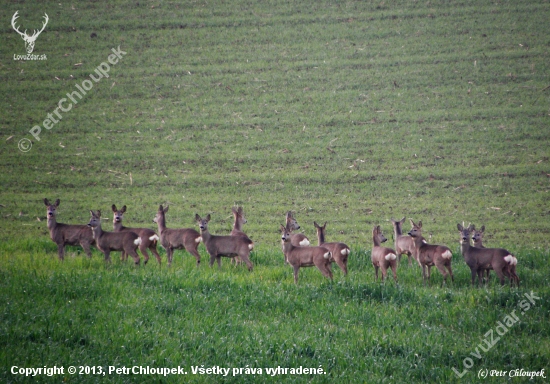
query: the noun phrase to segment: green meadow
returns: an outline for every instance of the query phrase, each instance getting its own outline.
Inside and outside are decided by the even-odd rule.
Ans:
[[[550,66],[549,1],[261,1],[97,1],[85,2],[9,2],[0,9],[0,138],[0,382],[328,382],[544,382],[549,379],[510,376],[550,369],[549,305],[550,207]],[[201,267],[187,251],[177,251],[170,269],[161,246],[162,266],[153,259],[137,268],[114,253],[110,265],[96,249],[89,260],[79,247],[68,247],[62,263],[47,230],[44,198],[61,200],[57,218],[60,223],[87,224],[91,210],[102,210],[104,231],[112,229],[110,205],[128,205],[124,225],[157,229],[152,221],[160,204],[171,207],[166,218],[168,228],[197,227],[193,216],[211,214],[210,232],[228,235],[232,227],[231,206],[242,205],[248,222],[243,229],[255,243],[252,272],[223,260],[221,269],[208,267],[209,256],[201,244]],[[423,286],[420,267],[402,262],[397,272],[400,283],[375,281],[371,262],[372,228],[379,224],[393,247],[391,218],[422,221],[426,240],[452,248],[455,280],[442,288],[442,275],[432,267],[431,286]],[[327,281],[314,267],[301,269],[298,285],[293,283],[292,268],[283,264],[279,228],[290,210],[315,245],[314,221],[327,224],[327,241],[342,241],[351,246],[348,277],[333,264],[334,282]],[[485,226],[484,245],[509,249],[518,259],[519,288],[501,287],[494,274],[486,287],[471,288],[470,271],[460,253],[457,222]],[[45,12],[49,22],[36,40],[33,55],[47,55],[47,60],[25,60],[25,42],[9,23],[17,10],[19,31],[41,30]],[[183,369],[185,374],[133,373],[132,367]],[[25,368],[56,367],[64,373],[24,377]]]

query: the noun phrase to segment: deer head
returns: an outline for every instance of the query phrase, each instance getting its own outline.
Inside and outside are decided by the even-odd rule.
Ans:
[[[38,31],[34,30],[33,34],[31,36],[27,35],[26,30],[24,32],[20,32],[18,28],[15,23],[18,17],[18,11],[16,11],[12,18],[11,23],[12,26],[15,31],[20,34],[22,38],[25,42],[25,48],[29,54],[33,52],[36,39],[45,28],[49,20],[47,13],[43,16],[45,20],[43,23],[42,29]]]

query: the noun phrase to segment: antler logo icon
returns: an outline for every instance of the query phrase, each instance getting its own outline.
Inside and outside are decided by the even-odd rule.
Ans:
[[[18,17],[18,11],[16,11],[12,18],[11,23],[12,26],[15,31],[20,34],[22,38],[25,42],[25,48],[29,54],[33,52],[34,47],[36,39],[45,28],[49,20],[48,16],[45,12],[45,16],[43,16],[45,20],[43,23],[42,29],[38,31],[34,30],[33,34],[31,36],[27,35],[26,31],[21,33],[15,23]]]

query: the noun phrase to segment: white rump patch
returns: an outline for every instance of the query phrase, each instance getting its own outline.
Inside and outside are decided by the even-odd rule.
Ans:
[[[451,252],[448,250],[446,250],[442,255],[443,258],[450,259],[452,258],[452,252]]]
[[[140,237],[138,237],[138,238],[134,240],[134,244],[139,246],[140,244],[141,246],[141,242],[142,242]]]
[[[202,237],[199,237],[195,239],[195,242],[198,243],[202,242]]]
[[[398,257],[395,254],[391,253],[390,253],[386,255],[385,258],[387,261],[391,261],[396,259]]]
[[[252,244],[249,244],[248,248],[249,246],[249,250],[253,250],[254,246],[254,243],[250,243]]]
[[[330,259],[331,257],[331,252],[328,252],[323,255],[325,259]]]
[[[505,256],[504,259],[508,264],[512,265],[516,265],[517,263],[517,258],[516,258],[512,255],[508,254],[510,255]]]
[[[149,238],[150,241],[157,241],[161,239],[155,234],[156,235],[154,235],[150,237]]]
[[[427,244],[428,244],[426,240],[424,239],[422,239],[422,243]]]
[[[309,246],[310,244],[309,240],[307,239],[302,240],[299,244],[301,245],[299,246]]]
[[[340,253],[344,256],[349,255],[350,251],[348,248],[346,248],[342,250],[341,251]]]

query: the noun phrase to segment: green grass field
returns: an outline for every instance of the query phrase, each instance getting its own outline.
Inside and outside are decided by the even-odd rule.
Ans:
[[[0,111],[0,382],[212,382],[475,382],[487,370],[550,370],[548,282],[550,245],[550,36],[547,29],[550,1],[374,2],[287,1],[283,2],[174,2],[160,1],[12,2],[1,8]],[[211,214],[210,232],[227,235],[232,227],[231,206],[243,205],[248,222],[243,230],[255,241],[253,273],[224,261],[222,269],[208,267],[206,249],[199,247],[204,262],[198,269],[191,255],[177,250],[172,268],[153,260],[138,269],[114,256],[112,265],[105,265],[98,250],[87,260],[80,248],[68,246],[66,260],[61,263],[47,230],[44,198],[61,200],[58,222],[87,224],[90,210],[100,209],[107,218],[102,228],[111,229],[110,205],[128,205],[124,225],[151,227],[159,204],[168,205],[167,227],[195,227],[193,216]],[[456,281],[441,289],[441,274],[432,270],[432,287],[423,287],[420,268],[403,263],[398,270],[399,284],[375,282],[370,257],[372,227],[379,224],[392,245],[391,217],[421,220],[428,240],[451,247]],[[291,267],[284,266],[278,227],[291,209],[307,235],[315,241],[313,221],[326,222],[328,241],[344,241],[352,247],[347,278],[333,264],[334,283],[327,282],[315,268],[301,269],[299,285],[293,283]],[[517,256],[521,288],[500,287],[494,277],[486,288],[470,288],[470,272],[459,252],[457,222],[486,226],[484,245],[509,249]],[[67,374],[67,367],[184,367],[187,376]],[[38,36],[33,54],[47,56],[47,61],[14,60],[25,53],[25,43],[9,24],[17,10],[20,30],[41,29],[44,12],[50,17],[44,32]],[[221,377],[192,372],[200,366],[264,370],[260,373]],[[64,366],[65,374],[27,378],[11,372],[13,366],[28,368]],[[119,47],[125,53],[97,83],[88,77]],[[323,368],[323,375],[285,374],[270,376],[265,368]],[[59,102],[86,85],[92,85],[67,111],[59,110]],[[492,377],[487,382],[527,382],[527,378]],[[483,343],[489,333],[500,338],[489,348]],[[38,139],[28,131],[40,128]],[[499,326],[508,322],[505,334]]]

